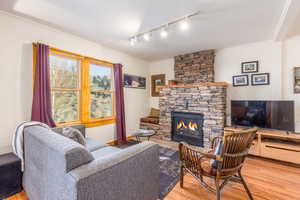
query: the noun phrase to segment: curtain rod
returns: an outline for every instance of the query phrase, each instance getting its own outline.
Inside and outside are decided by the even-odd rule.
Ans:
[[[49,45],[48,45],[50,49],[56,51],[69,54],[77,56],[82,57],[93,59],[97,61],[97,60],[101,62],[107,63],[112,65],[117,63],[114,63],[107,61],[91,57],[87,56],[86,56],[79,54],[64,50],[54,47],[53,47]],[[33,46],[35,46],[40,42],[33,42],[33,44],[32,42]]]

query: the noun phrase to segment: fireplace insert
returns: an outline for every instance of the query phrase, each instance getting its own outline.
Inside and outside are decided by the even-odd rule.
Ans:
[[[171,114],[172,118],[172,126],[171,137],[173,141],[177,141],[179,142],[183,141],[188,143],[192,145],[203,147],[203,114],[194,113],[180,112],[174,112],[174,110]]]

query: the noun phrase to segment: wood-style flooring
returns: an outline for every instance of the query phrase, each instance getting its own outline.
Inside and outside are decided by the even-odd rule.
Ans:
[[[257,158],[251,157],[246,160],[246,162],[242,172],[253,195],[255,200],[300,200],[300,168],[281,164],[283,163]],[[185,177],[183,190],[178,183],[164,200],[215,200],[215,195],[204,188],[191,176],[187,174]],[[221,200],[246,200],[248,199],[244,188],[239,183],[228,183],[224,188],[221,195]],[[28,200],[24,191],[18,194],[5,200]],[[156,143],[157,141],[160,145],[172,148],[177,148],[176,143],[161,142],[154,139]]]

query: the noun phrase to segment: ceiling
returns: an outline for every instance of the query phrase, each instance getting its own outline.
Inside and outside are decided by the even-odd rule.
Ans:
[[[171,57],[177,55],[207,49],[217,49],[257,41],[272,39],[279,20],[282,14],[286,1],[282,0],[83,0],[1,0],[0,5],[0,9],[19,15],[33,19],[37,21],[71,33],[141,58],[152,61]],[[129,38],[134,35],[154,28],[192,13],[200,10],[200,14],[191,19],[191,25],[189,30],[184,32],[180,31],[177,26],[171,27],[169,35],[167,39],[161,39],[158,33],[154,33],[150,42],[141,41],[136,46],[131,46],[129,42]]]

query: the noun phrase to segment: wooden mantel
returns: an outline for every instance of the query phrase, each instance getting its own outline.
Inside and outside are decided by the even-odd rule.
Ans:
[[[180,88],[184,87],[182,88],[191,87],[198,87],[215,86],[220,86],[227,87],[229,84],[226,82],[205,82],[207,83],[203,83],[189,84],[182,84],[170,85],[158,86],[156,87],[160,89],[163,88]]]

